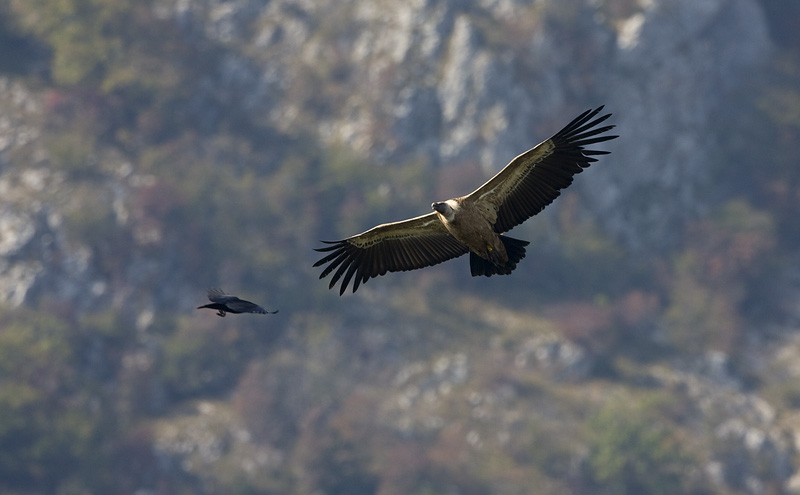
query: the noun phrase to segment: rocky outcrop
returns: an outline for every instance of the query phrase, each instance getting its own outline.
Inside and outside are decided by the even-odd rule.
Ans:
[[[612,166],[604,166],[594,177],[589,196],[607,227],[632,246],[650,248],[674,245],[676,230],[682,222],[705,210],[711,200],[708,190],[721,180],[713,175],[721,155],[715,132],[721,121],[735,118],[740,105],[735,99],[735,91],[768,57],[771,47],[763,15],[755,1],[747,0],[705,0],[701,1],[649,1],[642,10],[617,21],[616,43],[609,64],[602,69],[601,84],[605,90],[610,108],[617,110],[618,131],[624,138],[611,143],[615,154]]]

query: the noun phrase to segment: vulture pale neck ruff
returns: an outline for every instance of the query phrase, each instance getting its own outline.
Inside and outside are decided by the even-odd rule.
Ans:
[[[503,234],[538,213],[559,196],[560,191],[572,184],[573,176],[597,160],[593,157],[610,153],[585,147],[614,139],[619,136],[606,134],[614,125],[599,126],[612,115],[596,116],[603,110],[602,105],[598,109],[585,111],[553,136],[515,158],[491,179],[468,195],[433,203],[432,212],[405,220],[378,225],[360,234],[337,241],[321,241],[328,245],[315,250],[326,254],[313,267],[325,266],[320,276],[320,280],[333,272],[329,285],[330,290],[341,280],[339,295],[344,293],[352,280],[354,293],[362,283],[388,272],[405,271],[431,266],[469,253],[471,274],[475,276],[509,275],[525,255],[525,248],[529,242],[509,237]]]

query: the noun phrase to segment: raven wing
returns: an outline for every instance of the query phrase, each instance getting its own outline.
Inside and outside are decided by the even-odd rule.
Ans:
[[[211,288],[207,290],[207,296],[210,301],[216,303],[222,304],[226,304],[233,300],[238,299],[237,297],[228,295],[220,288]]]
[[[236,311],[240,313],[276,314],[279,311],[269,311],[262,307],[252,302],[240,299],[232,296],[234,299],[226,303],[226,306],[232,310],[231,312]]]

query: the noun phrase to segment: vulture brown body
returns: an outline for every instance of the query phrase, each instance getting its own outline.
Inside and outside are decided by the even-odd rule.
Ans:
[[[524,256],[527,242],[509,237],[503,234],[538,213],[560,195],[560,190],[572,184],[573,176],[597,160],[594,156],[608,154],[608,151],[584,149],[588,146],[619,137],[606,134],[614,125],[598,126],[612,115],[597,116],[602,107],[581,114],[552,137],[518,156],[487,182],[468,195],[432,204],[433,212],[406,220],[379,225],[360,234],[337,241],[322,241],[329,245],[315,250],[327,253],[314,267],[326,265],[319,278],[332,274],[329,289],[341,280],[339,294],[343,294],[352,279],[354,292],[371,278],[390,272],[411,270],[431,266],[470,253],[470,268],[473,276],[510,273]]]

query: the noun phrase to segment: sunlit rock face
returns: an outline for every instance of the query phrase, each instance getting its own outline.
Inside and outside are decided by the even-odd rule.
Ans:
[[[703,211],[711,200],[715,169],[722,167],[718,129],[727,119],[735,119],[741,108],[736,93],[768,57],[772,49],[761,10],[755,1],[704,0],[700,1],[661,1],[641,2],[643,8],[617,23],[616,42],[609,65],[602,69],[602,85],[608,93],[607,103],[616,113],[618,132],[624,137],[612,144],[615,155],[610,166],[598,167],[600,171],[593,176],[591,187],[584,187],[607,227],[632,245],[647,248],[672,245],[677,224]]]

